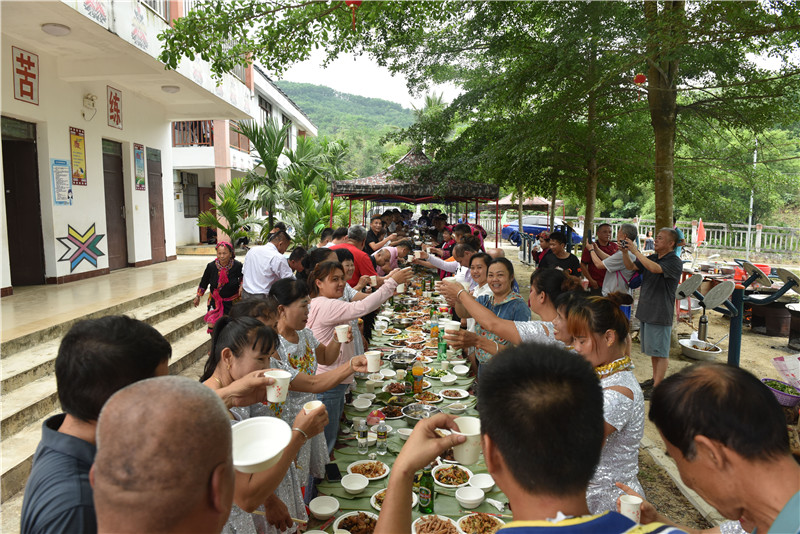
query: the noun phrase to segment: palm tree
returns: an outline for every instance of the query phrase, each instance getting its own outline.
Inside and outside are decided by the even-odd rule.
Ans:
[[[286,140],[289,133],[289,125],[280,126],[276,120],[271,120],[262,126],[253,121],[241,121],[235,126],[235,130],[249,139],[257,153],[256,162],[256,167],[245,176],[244,181],[247,191],[256,193],[256,198],[250,203],[254,211],[266,210],[268,219],[263,231],[268,233],[274,225],[276,208],[280,205],[291,206],[299,201],[299,191],[290,189],[285,186],[287,170],[286,165],[282,166],[281,157],[284,153]]]
[[[247,226],[252,225],[256,226],[262,224],[261,220],[247,215],[249,204],[245,196],[246,188],[243,178],[236,178],[225,184],[220,184],[217,189],[217,198],[209,201],[216,213],[209,211],[201,212],[198,217],[197,223],[199,227],[207,227],[214,228],[228,236],[231,243],[235,245],[238,239],[248,235]]]

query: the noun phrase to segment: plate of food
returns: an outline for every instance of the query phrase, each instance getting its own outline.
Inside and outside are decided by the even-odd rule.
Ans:
[[[385,499],[386,489],[382,489],[373,494],[370,499],[370,503],[372,507],[379,511],[381,510],[384,499]],[[412,492],[412,508],[416,507],[418,502],[418,498],[417,494]]]
[[[385,392],[395,395],[400,395],[405,394],[405,386],[403,382],[391,382],[387,384],[381,389]]]
[[[416,318],[420,317],[424,317],[428,315],[426,312],[422,311],[410,311],[406,313],[408,317],[412,317]]]
[[[414,397],[417,401],[426,403],[435,404],[443,401],[442,400],[441,396],[435,393],[424,391],[418,394],[414,395]]]
[[[440,378],[445,375],[449,373],[449,371],[441,369],[431,369],[427,374],[428,377],[435,378]]]
[[[372,534],[377,524],[378,516],[371,512],[366,512],[357,511],[344,514],[338,518],[333,525],[334,531],[339,530],[345,530],[353,534]]]
[[[388,476],[390,469],[388,465],[379,461],[365,460],[362,460],[351,463],[346,470],[351,474],[355,473],[363,475],[370,480],[379,480]]]
[[[506,523],[499,518],[485,513],[473,513],[461,517],[457,522],[457,526],[462,532],[471,534],[475,533],[480,534],[493,534],[499,530]]]
[[[456,465],[441,465],[434,468],[432,471],[435,483],[443,487],[450,488],[456,488],[467,485],[472,474],[470,470],[462,466]]]
[[[406,343],[410,345],[417,344],[425,343],[426,341],[426,337],[421,335],[412,335],[406,339]],[[395,339],[397,338],[392,338]]]
[[[399,329],[392,327],[385,329],[380,333],[384,336],[386,336],[390,337],[399,335],[401,332]]]
[[[380,410],[384,415],[387,420],[395,420],[404,417],[402,412],[402,408],[398,406],[386,406]]]
[[[403,341],[410,340],[412,336],[408,333],[406,332],[402,332],[398,334],[391,337],[392,341]]]
[[[425,342],[424,346],[425,348],[434,349],[438,348],[438,340],[429,340]]]
[[[428,418],[441,411],[437,408],[429,404],[415,403],[405,406],[402,410],[404,416],[414,420],[420,420]]]
[[[415,335],[421,334],[424,331],[421,325],[417,325],[413,324],[412,325],[406,328],[406,332]]]
[[[460,532],[455,521],[447,517],[438,515],[425,515],[413,522],[411,530],[412,534],[459,534]]]
[[[418,358],[423,357],[428,358],[428,361],[430,361],[430,358],[434,358],[438,356],[438,350],[429,348],[427,348],[420,351]]]
[[[450,400],[460,400],[469,397],[469,393],[465,390],[456,388],[446,389],[441,391],[440,394],[443,398]]]

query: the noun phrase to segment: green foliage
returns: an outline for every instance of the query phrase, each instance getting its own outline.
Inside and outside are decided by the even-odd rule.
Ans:
[[[259,226],[262,221],[247,215],[248,209],[248,203],[245,197],[246,187],[243,179],[237,177],[226,184],[221,184],[217,189],[217,198],[209,201],[216,213],[211,211],[201,212],[198,217],[197,223],[198,227],[208,227],[213,228],[227,235],[231,243],[236,243],[238,239],[248,235],[245,226]]]

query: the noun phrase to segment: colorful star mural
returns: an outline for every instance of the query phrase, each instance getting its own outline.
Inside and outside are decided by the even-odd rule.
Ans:
[[[68,249],[58,261],[70,261],[70,272],[72,272],[84,259],[97,268],[97,257],[106,255],[97,248],[100,242],[103,238],[105,234],[96,234],[95,224],[93,224],[85,233],[81,234],[68,224],[68,236],[56,238]]]

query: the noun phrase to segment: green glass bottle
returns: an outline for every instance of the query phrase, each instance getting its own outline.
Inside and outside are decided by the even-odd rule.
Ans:
[[[432,473],[432,464],[430,464],[424,468],[422,476],[419,483],[419,512],[423,514],[434,514],[434,481]]]

